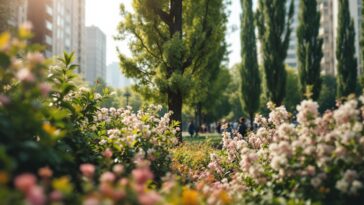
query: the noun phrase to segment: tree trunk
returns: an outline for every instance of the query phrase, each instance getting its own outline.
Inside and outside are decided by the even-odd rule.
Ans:
[[[250,118],[250,128],[252,132],[254,129],[254,113],[251,113],[249,114]]]
[[[169,111],[172,111],[173,113],[170,120],[177,121],[181,124],[179,124],[180,131],[177,132],[177,137],[180,143],[183,141],[182,136],[182,105],[183,101],[182,99],[182,95],[180,91],[169,91],[168,94],[168,107]]]

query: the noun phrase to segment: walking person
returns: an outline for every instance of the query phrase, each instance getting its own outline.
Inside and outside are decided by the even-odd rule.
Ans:
[[[189,125],[188,126],[188,131],[190,135],[191,139],[192,138],[196,131],[196,129],[193,121],[190,121]]]
[[[239,120],[238,132],[240,133],[242,137],[246,137],[245,136],[247,133],[247,129],[248,129],[245,123],[245,118],[243,117],[242,116]]]

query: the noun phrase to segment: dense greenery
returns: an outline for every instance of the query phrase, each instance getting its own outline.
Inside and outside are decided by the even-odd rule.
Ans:
[[[318,99],[320,93],[321,85],[320,67],[321,59],[323,55],[322,49],[323,39],[318,37],[319,33],[320,25],[320,19],[321,15],[317,5],[317,0],[300,0],[300,4],[299,15],[299,25],[297,29],[297,36],[298,42],[297,46],[298,68],[299,73],[301,90],[302,96],[304,96],[309,86],[311,87],[312,99]]]
[[[261,46],[260,50],[262,57],[262,66],[265,72],[266,90],[268,99],[278,105],[281,105],[285,97],[286,79],[286,75],[284,62],[286,58],[289,45],[290,37],[292,31],[291,26],[293,19],[294,9],[293,0],[288,4],[287,0],[258,0],[257,18],[258,36]]]
[[[355,31],[354,22],[350,14],[349,8],[349,4],[348,0],[339,0],[339,4],[338,21],[337,36],[336,49],[337,71],[337,96],[340,97],[355,93],[356,89],[357,81],[357,61],[355,47]]]
[[[131,59],[120,53],[121,68],[127,76],[138,79],[137,84],[147,93],[153,93],[157,96],[161,96],[168,105],[168,109],[173,111],[172,119],[182,122],[182,111],[183,99],[190,94],[191,89],[199,89],[199,82],[194,82],[195,76],[200,76],[205,74],[206,65],[215,52],[219,52],[224,39],[226,17],[223,0],[182,1],[182,0],[163,1],[149,0],[134,0],[132,5],[134,12],[130,13],[122,6],[121,11],[123,18],[119,25],[120,39],[132,39],[129,43],[133,56]],[[179,139],[182,140],[181,133]]]
[[[242,104],[243,104],[244,110],[250,116],[251,126],[253,126],[254,118],[255,113],[257,112],[259,108],[261,89],[261,83],[257,55],[256,41],[254,21],[254,17],[252,9],[252,0],[241,0],[242,10],[243,13],[241,21],[241,52],[242,60],[240,72],[241,80]]]

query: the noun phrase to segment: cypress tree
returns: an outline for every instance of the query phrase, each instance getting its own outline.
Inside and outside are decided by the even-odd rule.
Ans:
[[[317,7],[317,0],[300,0],[299,21],[299,25],[297,29],[297,37],[298,45],[297,49],[298,65],[298,69],[302,95],[304,95],[308,86],[312,86],[312,99],[317,100],[319,96],[321,85],[321,81],[320,70],[321,72],[320,63],[323,55],[322,48],[323,40],[318,37],[319,33],[320,23],[320,14]]]
[[[354,22],[350,15],[349,6],[348,0],[338,0],[339,2],[338,24],[336,49],[337,71],[337,96],[340,97],[346,96],[350,94],[355,93],[356,88],[357,74],[357,60],[355,56],[355,33]]]
[[[362,7],[361,8],[361,26],[360,43],[360,51],[361,57],[360,55],[361,59],[361,68],[363,72],[364,58],[364,0],[362,0],[361,3]],[[363,77],[362,78],[363,80]]]
[[[287,52],[289,45],[290,35],[292,30],[291,27],[294,11],[294,7],[293,0],[290,3],[287,11],[287,0],[259,0],[258,4],[257,17],[258,36],[261,44],[262,66],[264,68],[266,85],[267,87],[267,95],[268,99],[277,105],[281,105],[285,97],[286,81],[286,71],[284,62],[287,56]]]
[[[240,68],[242,100],[244,111],[249,114],[252,127],[254,120],[254,116],[255,112],[259,109],[259,104],[261,89],[261,83],[258,63],[257,58],[256,38],[255,33],[254,19],[252,8],[252,0],[241,0],[242,12],[243,12],[241,20],[241,51],[242,63]]]

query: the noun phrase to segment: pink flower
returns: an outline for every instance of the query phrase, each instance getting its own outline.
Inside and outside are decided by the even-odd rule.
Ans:
[[[51,90],[52,89],[51,86],[47,83],[43,83],[41,84],[40,84],[39,88],[41,92],[41,93],[43,96],[47,96]]]
[[[27,60],[34,64],[41,64],[45,59],[43,55],[44,54],[42,54],[38,52],[33,52],[35,53],[28,53],[27,56]]]
[[[129,182],[128,180],[129,179],[123,178],[119,180],[119,184],[122,186],[126,186]]]
[[[26,197],[26,200],[30,203],[28,204],[35,205],[41,205],[45,204],[46,200],[46,197],[42,188],[38,186],[33,186],[29,191]]]
[[[10,104],[10,98],[9,97],[4,95],[0,95],[0,106],[5,106],[9,104]]]
[[[110,159],[111,158],[113,154],[111,150],[109,148],[107,149],[103,152],[103,156]]]
[[[83,164],[81,165],[80,166],[80,170],[84,176],[89,177],[87,178],[91,178],[93,175],[95,171],[95,166],[91,164]]]
[[[40,168],[38,171],[38,175],[43,178],[50,178],[53,174],[52,170],[48,167],[42,167],[44,168]]]
[[[50,197],[49,195],[51,201],[61,201],[63,197],[62,193],[58,191],[54,191],[50,193]]]
[[[15,178],[15,182],[14,183],[16,188],[25,193],[26,193],[31,190],[30,189],[36,185],[36,177],[34,175],[27,173],[20,175]]]
[[[113,199],[118,201],[119,200],[123,199],[126,195],[125,191],[121,190],[115,190],[113,193],[112,197]]]
[[[83,203],[83,205],[99,205],[100,204],[99,200],[93,197],[89,197],[91,198],[87,198]]]
[[[148,180],[153,179],[153,173],[147,168],[138,168],[140,169],[136,169],[132,171],[132,174],[137,184],[142,185],[140,184],[145,184]]]
[[[115,179],[115,175],[111,172],[107,172],[103,173],[100,177],[100,181],[104,183],[106,182],[110,182],[110,183],[114,181]]]
[[[113,170],[114,173],[118,174],[122,174],[124,170],[124,166],[119,164],[115,164],[117,165],[114,165]]]
[[[33,82],[35,81],[35,77],[34,76],[30,71],[29,69],[24,68],[20,69],[17,73],[16,76],[18,79],[18,80],[26,82]]]
[[[153,191],[149,192],[143,194],[138,197],[139,203],[142,205],[154,205],[160,202],[162,198],[161,197],[159,194]]]
[[[99,187],[100,192],[104,195],[108,197],[113,197],[113,188],[110,184],[106,183],[101,183]]]

